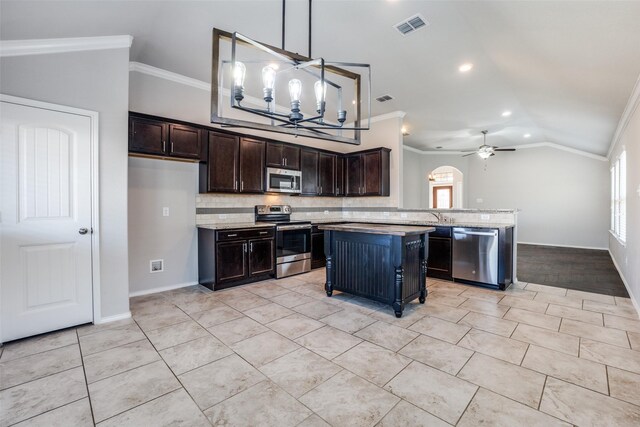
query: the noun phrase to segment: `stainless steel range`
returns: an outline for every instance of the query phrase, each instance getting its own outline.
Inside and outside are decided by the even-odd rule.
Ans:
[[[309,221],[291,221],[290,217],[292,211],[290,205],[257,205],[255,208],[255,222],[268,222],[276,224],[276,278],[280,278],[307,272],[311,270],[311,224]]]

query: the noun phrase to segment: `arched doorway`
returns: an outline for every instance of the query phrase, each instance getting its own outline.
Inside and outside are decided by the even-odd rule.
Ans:
[[[428,176],[429,190],[429,208],[436,209],[440,209],[463,208],[463,173],[458,169],[452,166],[440,166],[430,172]]]

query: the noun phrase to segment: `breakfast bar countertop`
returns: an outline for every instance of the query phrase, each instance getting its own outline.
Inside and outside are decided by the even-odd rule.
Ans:
[[[431,226],[396,225],[364,223],[345,223],[343,224],[326,224],[318,225],[318,229],[336,231],[353,232],[370,234],[391,235],[403,236],[414,235],[418,235],[428,233],[435,231],[435,228]]]

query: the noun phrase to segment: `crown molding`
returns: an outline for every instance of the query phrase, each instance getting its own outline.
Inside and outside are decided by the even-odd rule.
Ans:
[[[371,119],[370,119],[372,123],[389,119],[396,118],[402,119],[406,116],[406,112],[398,110],[392,112],[383,114],[376,116],[372,116]]]
[[[129,70],[137,72],[181,84],[189,86],[206,91],[211,91],[211,84],[207,82],[192,78],[160,68],[137,62],[129,62]]]
[[[48,39],[14,40],[6,40],[0,41],[0,57],[5,57],[61,53],[110,49],[125,48],[131,48],[133,37],[129,35],[118,35],[116,36],[90,37]]]
[[[622,115],[619,121],[607,153],[607,159],[610,159],[613,151],[623,134],[633,114],[640,104],[640,76],[639,76],[633,88]]]
[[[592,153],[550,142],[539,142],[541,143],[536,143],[504,147],[500,148],[514,148],[519,150],[546,147],[557,149],[601,161],[609,161],[609,158],[604,156],[598,155]],[[469,151],[442,151],[420,150],[413,147],[403,146],[404,149],[417,153],[427,155],[456,155],[469,154]]]

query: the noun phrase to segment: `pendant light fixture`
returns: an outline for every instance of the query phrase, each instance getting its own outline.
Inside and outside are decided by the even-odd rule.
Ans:
[[[371,75],[369,64],[338,62],[329,62],[321,58],[311,59],[311,22],[312,0],[309,0],[309,53],[307,57],[284,50],[285,13],[286,0],[283,0],[283,20],[282,37],[283,45],[281,49],[259,42],[237,32],[230,33],[217,29],[213,30],[213,46],[212,122],[232,127],[242,127],[330,140],[360,145],[360,131],[370,129]],[[224,58],[222,43],[230,43],[230,58]],[[362,103],[362,85],[365,78],[367,106]],[[281,102],[286,87],[290,102]],[[363,125],[362,108],[366,107],[367,119]],[[226,104],[232,109],[227,112],[223,111]],[[347,105],[352,109],[351,113],[347,111]],[[232,113],[233,109],[244,113]],[[247,120],[253,116],[258,116],[253,120]]]

